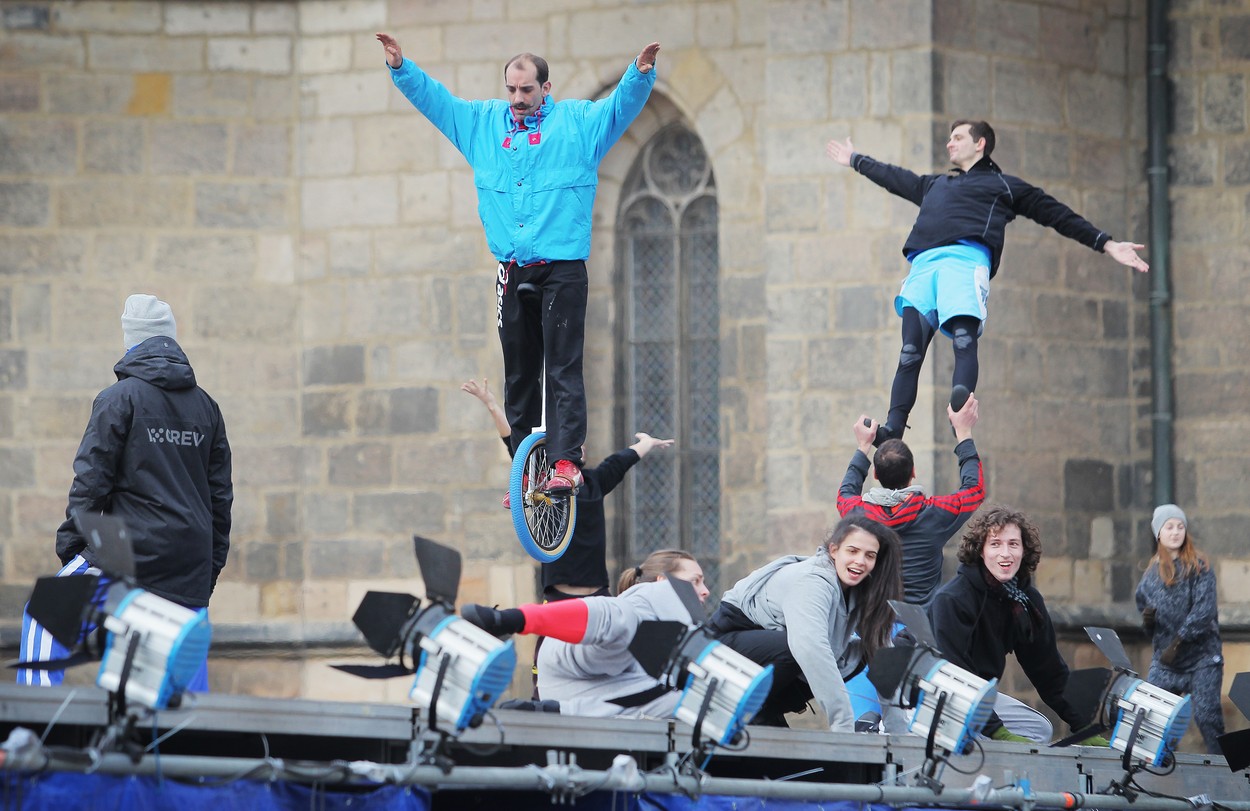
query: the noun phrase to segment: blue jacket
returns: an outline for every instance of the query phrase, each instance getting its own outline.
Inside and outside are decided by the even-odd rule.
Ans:
[[[598,101],[545,99],[537,115],[526,118],[526,130],[519,133],[506,100],[469,101],[457,97],[406,58],[398,69],[391,69],[393,82],[409,101],[454,144],[472,167],[479,200],[479,213],[491,252],[498,260],[527,265],[540,261],[585,260],[590,254],[593,205],[598,181],[598,164],[642,109],[655,82],[656,70],[641,73],[632,61],[612,94]],[[540,133],[535,144],[530,133]]]

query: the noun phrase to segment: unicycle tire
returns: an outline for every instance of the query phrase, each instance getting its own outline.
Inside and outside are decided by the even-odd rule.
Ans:
[[[521,545],[530,556],[542,563],[550,563],[557,560],[566,552],[573,533],[576,519],[576,500],[573,495],[549,496],[539,488],[550,478],[552,465],[546,455],[545,432],[535,432],[525,438],[515,453],[510,476],[510,502],[514,528]]]

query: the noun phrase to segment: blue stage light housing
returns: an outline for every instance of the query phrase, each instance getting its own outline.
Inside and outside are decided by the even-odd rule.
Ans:
[[[721,747],[738,743],[743,729],[758,713],[772,687],[773,669],[771,665],[763,667],[717,641],[704,639],[695,642],[704,646],[685,666],[684,670],[689,675],[675,711],[674,716],[699,731],[695,733]]]

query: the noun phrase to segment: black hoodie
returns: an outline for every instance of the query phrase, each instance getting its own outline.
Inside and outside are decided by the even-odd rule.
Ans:
[[[190,607],[205,607],[228,554],[232,503],[231,454],[220,409],[211,397],[198,387],[190,363],[175,340],[157,335],[132,348],[113,368],[118,380],[95,398],[89,422],[76,456],[65,521],[57,531],[56,552],[64,564],[80,553],[93,565],[98,565],[70,517],[75,510],[109,514],[124,520],[135,549],[137,581],[145,590]]]
[[[1017,215],[1026,217],[1100,252],[1110,237],[1044,191],[1017,177],[1004,174],[987,155],[965,172],[957,168],[947,173],[920,176],[908,170],[878,161],[856,152],[852,157],[852,168],[888,191],[920,206],[920,211],[902,251],[909,259],[918,252],[967,240],[981,243],[991,251],[990,278],[996,274],[1004,245],[1006,227]]]

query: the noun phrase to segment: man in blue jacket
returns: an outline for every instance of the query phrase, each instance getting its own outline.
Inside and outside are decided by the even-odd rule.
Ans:
[[[599,101],[551,100],[548,63],[535,54],[521,53],[503,67],[507,100],[472,101],[458,98],[413,63],[390,34],[378,33],[395,86],[464,156],[473,169],[481,219],[489,247],[496,259],[496,321],[503,353],[505,376],[504,398],[513,451],[542,417],[542,381],[544,363],[547,387],[546,446],[555,468],[545,490],[564,495],[580,487],[586,426],[586,407],[582,363],[588,281],[585,264],[590,250],[593,205],[598,181],[598,165],[644,106],[654,84],[659,43],[648,44],[626,70],[614,91]],[[529,283],[542,290],[541,308],[534,314],[518,300],[517,287]]]
[[[1027,217],[1143,273],[1149,266],[1135,253],[1145,245],[1116,241],[1039,188],[1003,172],[990,157],[995,144],[994,130],[984,121],[955,120],[946,149],[954,169],[946,174],[919,175],[856,152],[850,140],[828,142],[826,152],[834,162],[850,167],[892,193],[921,207],[902,251],[912,265],[894,304],[902,320],[902,350],[892,386],[890,408],[884,425],[879,426],[873,445],[902,436],[917,395],[919,376],[929,344],[938,329],[952,339],[954,351],[953,387],[961,385],[975,392],[978,375],[977,343],[985,322],[990,280],[997,271],[1005,240],[1005,227],[1017,216]]]
[[[137,584],[149,592],[189,608],[206,607],[228,555],[233,495],[231,453],[221,412],[215,401],[197,385],[194,371],[176,339],[176,325],[170,305],[152,295],[136,294],[127,298],[121,319],[126,353],[113,368],[118,381],[98,394],[76,456],[65,519],[56,534],[56,552],[63,566],[57,576],[100,574],[93,552],[73,522],[74,513],[104,513],[124,520],[134,548]],[[52,661],[69,655],[40,624],[24,613],[20,661]],[[18,669],[18,684],[59,685],[63,672]],[[207,691],[207,670],[203,667],[188,686],[193,692]],[[103,602],[105,589],[97,590],[97,605]]]

